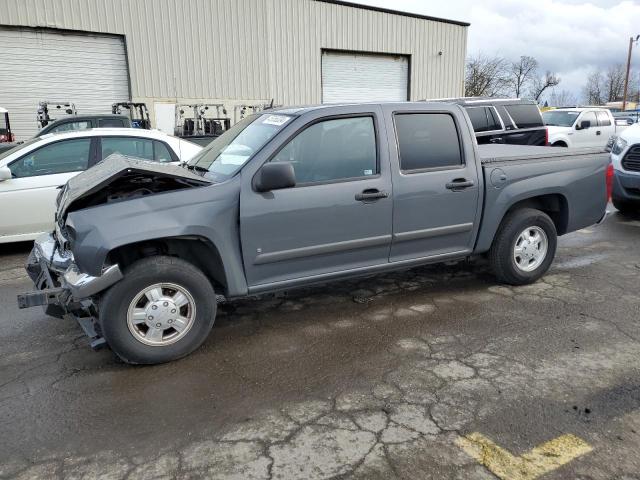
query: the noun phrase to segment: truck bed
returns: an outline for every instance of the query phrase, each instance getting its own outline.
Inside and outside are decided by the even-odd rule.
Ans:
[[[504,162],[516,162],[532,160],[555,159],[570,157],[608,155],[603,148],[590,148],[570,149],[558,147],[526,146],[493,144],[491,145],[478,145],[478,152],[482,165],[489,165]]]

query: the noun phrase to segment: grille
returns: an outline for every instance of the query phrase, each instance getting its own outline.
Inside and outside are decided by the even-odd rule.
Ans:
[[[632,146],[624,157],[621,163],[624,170],[640,172],[640,144]]]

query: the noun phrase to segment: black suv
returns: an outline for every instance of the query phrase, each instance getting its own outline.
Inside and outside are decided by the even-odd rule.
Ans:
[[[476,97],[466,97],[463,98],[439,99],[435,101],[459,104],[465,108],[471,120],[476,136],[478,144],[511,144],[541,146],[547,145],[547,130],[543,122],[542,116],[536,102],[529,100]]]

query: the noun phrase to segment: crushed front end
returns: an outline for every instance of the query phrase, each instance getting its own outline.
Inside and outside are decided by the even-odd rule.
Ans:
[[[37,238],[26,264],[27,273],[34,283],[35,290],[18,295],[19,308],[42,306],[46,314],[58,318],[71,318],[77,321],[91,340],[91,347],[96,348],[103,346],[105,342],[101,336],[98,321],[98,311],[97,296],[124,277],[118,265],[111,265],[104,268],[101,275],[96,277],[80,272],[75,264],[72,252],[64,247],[65,243],[58,229],[55,234],[47,233]]]

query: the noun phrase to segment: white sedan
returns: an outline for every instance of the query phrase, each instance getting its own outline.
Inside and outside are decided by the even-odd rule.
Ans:
[[[49,134],[29,140],[13,149],[0,153],[0,243],[33,240],[43,232],[52,230],[54,225],[55,200],[58,193],[58,188],[74,176],[114,153],[165,163],[188,161],[203,148],[195,144],[154,130],[118,128],[97,129]]]

